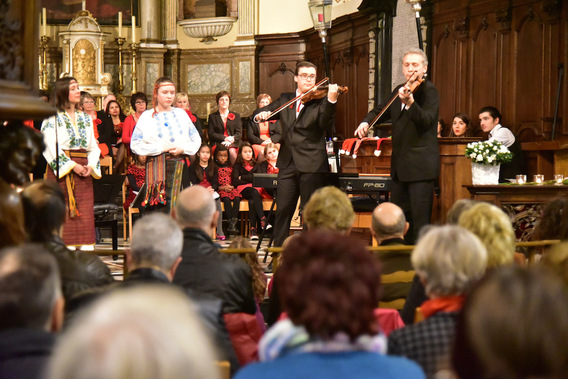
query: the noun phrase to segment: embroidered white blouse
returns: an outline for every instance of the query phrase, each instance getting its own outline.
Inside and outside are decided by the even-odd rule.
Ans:
[[[78,150],[83,149],[87,151],[88,166],[92,168],[91,176],[97,179],[101,178],[100,161],[100,150],[94,135],[93,123],[91,117],[82,111],[75,110],[76,123],[74,125],[67,113],[59,111],[56,115],[44,120],[41,127],[46,147],[43,154],[51,169],[56,173],[56,156],[59,156],[60,174],[60,179],[72,171],[76,164],[73,160],[65,155],[64,150]],[[55,126],[57,116],[57,136],[59,148],[56,152],[56,137]]]
[[[201,144],[201,139],[197,130],[185,111],[179,108],[172,108],[172,111],[161,112],[153,115],[155,109],[150,109],[146,111],[140,116],[133,133],[130,146],[133,152],[139,155],[144,155],[155,156],[163,153],[167,145],[172,145],[176,147],[180,147],[184,150],[184,154],[193,155],[197,152]]]

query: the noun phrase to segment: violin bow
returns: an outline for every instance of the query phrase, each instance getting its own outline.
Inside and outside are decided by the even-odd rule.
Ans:
[[[297,100],[314,91],[317,90],[318,86],[322,85],[324,83],[330,79],[326,77],[312,87],[312,88],[290,100],[272,112],[270,114],[267,119],[269,119],[275,115],[279,113],[284,109],[297,101]],[[256,123],[259,123],[267,120],[258,120],[257,122],[256,117],[252,120]]]
[[[373,128],[375,124],[379,119],[390,107],[395,100],[398,96],[397,92],[386,105],[373,120],[369,125],[369,130],[374,130]],[[411,76],[404,85],[405,86],[409,85],[410,83],[416,81],[421,79],[417,77],[413,80],[412,79],[412,78]],[[419,86],[418,86],[413,90],[413,94],[414,93]],[[417,71],[414,72],[417,73]]]

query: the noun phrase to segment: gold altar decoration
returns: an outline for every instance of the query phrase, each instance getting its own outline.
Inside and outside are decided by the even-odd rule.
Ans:
[[[62,75],[67,75],[75,77],[83,90],[88,92],[95,97],[105,97],[109,92],[109,86],[112,76],[108,73],[103,73],[104,63],[104,55],[105,35],[109,33],[102,32],[100,26],[96,20],[88,10],[82,10],[77,13],[72,21],[68,25],[67,30],[59,33],[60,41],[63,50]]]

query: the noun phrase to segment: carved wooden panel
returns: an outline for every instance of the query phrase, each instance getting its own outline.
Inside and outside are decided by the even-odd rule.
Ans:
[[[565,1],[555,0],[530,0],[514,2],[495,0],[440,0],[435,2],[432,22],[433,50],[432,63],[432,79],[441,94],[440,116],[447,120],[457,111],[463,111],[471,115],[477,124],[477,113],[481,106],[495,105],[503,115],[503,123],[511,128],[516,134],[529,139],[549,138],[558,88],[558,65],[568,61],[568,48],[566,41],[568,34],[568,8]],[[556,137],[568,136],[568,110],[565,99],[568,83],[566,79],[562,82]]]
[[[0,120],[15,119],[43,119],[56,111],[46,103],[38,98],[38,43],[39,27],[38,22],[39,14],[36,0],[24,0],[16,1],[0,0],[0,61]]]

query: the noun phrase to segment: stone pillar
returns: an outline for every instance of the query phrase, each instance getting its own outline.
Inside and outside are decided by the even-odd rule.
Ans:
[[[177,0],[164,0],[164,12],[162,16],[163,26],[162,36],[162,40],[165,46],[169,48],[178,48],[177,33],[177,24],[178,2]]]
[[[162,46],[160,37],[161,27],[161,16],[160,0],[145,0],[140,2],[140,16],[141,34],[140,39],[141,47],[154,46]]]
[[[254,37],[256,32],[256,20],[257,4],[255,0],[238,0],[238,35],[234,45],[255,45]]]

